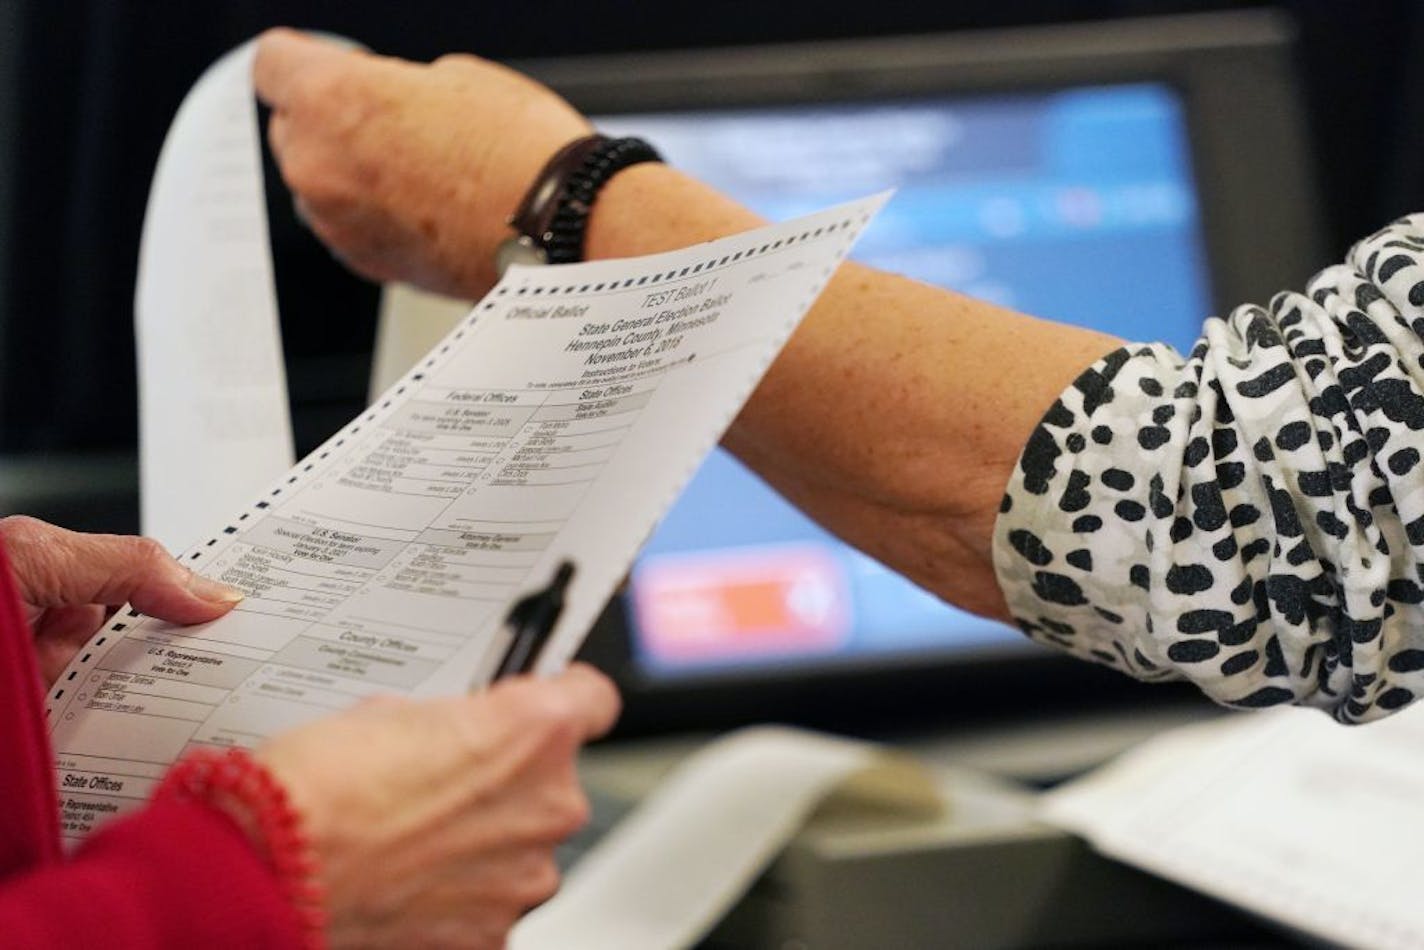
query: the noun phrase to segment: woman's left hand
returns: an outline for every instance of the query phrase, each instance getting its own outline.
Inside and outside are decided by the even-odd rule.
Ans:
[[[0,518],[0,542],[8,555],[34,636],[39,666],[47,684],[52,683],[113,609],[127,603],[151,617],[181,624],[192,624],[214,620],[229,611],[243,598],[241,592],[197,574],[179,564],[157,541],[143,537],[77,533],[23,515]]]

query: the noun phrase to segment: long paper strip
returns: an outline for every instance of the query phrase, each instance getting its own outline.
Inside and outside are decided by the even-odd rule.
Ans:
[[[135,304],[140,402],[140,460],[143,531],[176,551],[192,543],[206,526],[241,505],[252,493],[293,464],[294,457],[262,181],[261,153],[250,74],[253,48],[249,42],[216,62],[192,88],[173,121],[156,169],[144,223]]]

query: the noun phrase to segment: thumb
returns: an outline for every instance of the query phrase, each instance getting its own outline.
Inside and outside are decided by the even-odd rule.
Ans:
[[[242,599],[242,593],[184,568],[154,540],[142,537],[77,533],[29,518],[6,518],[0,525],[23,599],[32,606],[44,608],[99,604],[114,606],[130,603],[140,611],[158,619],[184,624],[210,621],[224,614]]]

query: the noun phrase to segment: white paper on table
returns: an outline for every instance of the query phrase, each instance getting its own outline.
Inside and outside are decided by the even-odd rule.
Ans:
[[[162,148],[151,189],[141,241],[135,307],[140,405],[140,469],[143,531],[176,552],[188,546],[203,530],[293,464],[293,447],[262,180],[262,159],[250,73],[254,47],[249,43],[227,54],[206,71],[182,103]]]
[[[537,670],[552,673],[571,658],[645,538],[727,426],[866,223],[888,197],[881,195],[789,222],[679,251],[642,258],[510,271],[484,301],[384,396],[311,455],[182,554],[183,563],[244,590],[248,597],[232,614],[210,624],[180,629],[123,610],[85,647],[48,696],[47,713],[59,766],[63,831],[70,840],[145,798],[166,767],[191,746],[244,746],[378,692],[418,695],[455,694],[487,681],[508,643],[502,620],[517,596],[546,584],[565,558],[578,565],[562,615]],[[250,85],[241,49],[205,76],[199,102],[218,102]],[[195,152],[219,163],[229,126],[216,120],[192,125]],[[162,460],[178,471],[153,470],[153,478],[190,479],[192,458],[188,452]],[[191,261],[183,265],[220,281],[242,271]],[[245,240],[212,252],[250,260],[253,246]],[[251,329],[276,334],[265,313]],[[254,184],[243,192],[260,205],[260,187]],[[230,150],[245,153],[248,141],[239,136]]]
[[[1306,933],[1346,945],[1375,948],[1424,948],[1424,900],[1419,899],[1419,869],[1424,850],[1424,706],[1368,725],[1343,727],[1313,709],[1277,709],[1171,731],[1089,775],[1048,794],[1043,801],[1043,819],[1083,835],[1102,852]]]
[[[738,899],[783,848],[817,805],[851,778],[868,778],[892,794],[900,807],[922,812],[939,807],[938,791],[922,767],[865,743],[779,727],[759,727],[740,731],[707,746],[682,765],[577,864],[555,897],[521,921],[510,936],[510,950],[669,950],[694,946]]]

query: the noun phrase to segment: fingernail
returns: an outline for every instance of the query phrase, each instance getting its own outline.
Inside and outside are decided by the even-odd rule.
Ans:
[[[239,602],[244,599],[245,595],[242,591],[194,572],[188,584],[188,591],[200,599],[211,602],[231,605]]]

